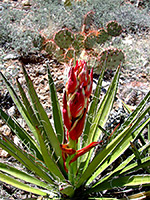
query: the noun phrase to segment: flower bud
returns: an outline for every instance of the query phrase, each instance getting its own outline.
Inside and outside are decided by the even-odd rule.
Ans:
[[[69,72],[69,79],[67,83],[66,84],[66,90],[67,94],[73,93],[77,87],[77,78],[74,72],[74,68],[72,66]]]
[[[64,123],[66,127],[66,128],[70,130],[72,122],[71,119],[72,119],[69,109],[67,105],[66,93],[65,91],[63,98],[63,115]]]
[[[63,113],[64,123],[67,129],[67,134],[72,140],[76,140],[81,136],[84,126],[85,119],[88,106],[88,99],[90,95],[92,90],[93,78],[93,68],[90,73],[89,75],[89,69],[88,71],[87,63],[84,61],[77,61],[75,67],[71,67],[70,71],[69,72],[69,79],[66,85],[66,91],[64,95],[63,104]]]
[[[69,101],[69,106],[71,114],[72,117],[75,118],[76,118],[82,114],[84,109],[85,103],[85,97],[84,88],[83,90],[82,85],[72,96]]]
[[[86,115],[86,111],[85,110],[82,116],[82,117],[75,121],[75,124],[74,122],[73,126],[69,132],[69,136],[72,140],[76,140],[81,136],[84,126],[85,119]]]

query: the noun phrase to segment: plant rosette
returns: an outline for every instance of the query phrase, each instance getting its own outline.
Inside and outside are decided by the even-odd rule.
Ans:
[[[0,73],[14,102],[29,128],[29,132],[18,123],[16,119],[10,116],[0,109],[0,116],[12,130],[15,135],[19,138],[25,149],[23,149],[2,133],[0,139],[0,146],[24,166],[28,171],[25,172],[5,163],[0,162],[0,181],[11,185],[22,190],[44,197],[46,199],[61,199],[82,197],[87,199],[94,198],[95,192],[109,191],[117,187],[122,188],[144,187],[150,184],[149,165],[150,167],[150,158],[147,153],[150,143],[142,139],[142,146],[136,146],[136,139],[141,139],[143,130],[149,126],[150,118],[147,118],[150,108],[148,102],[150,98],[150,91],[132,113],[131,111],[127,120],[122,125],[118,124],[113,133],[109,133],[104,128],[110,113],[116,94],[119,77],[120,65],[117,68],[113,79],[103,99],[99,102],[104,74],[106,68],[107,60],[103,62],[103,64],[97,86],[92,96],[93,69],[89,70],[86,62],[84,60],[75,62],[75,66],[71,66],[66,85],[63,100],[63,108],[62,113],[58,100],[55,86],[51,75],[49,66],[47,66],[51,101],[52,107],[52,114],[54,122],[53,127],[40,101],[29,76],[24,66],[22,67],[28,90],[28,96],[17,79],[17,83],[21,98],[17,94],[12,86],[1,72]],[[122,163],[118,163],[115,169],[107,173],[107,169],[129,148],[133,148],[133,153],[122,161]],[[143,174],[130,176],[131,172],[134,172],[144,167],[146,172]],[[103,135],[108,137],[108,141],[99,140]],[[92,100],[89,104],[89,96]]]

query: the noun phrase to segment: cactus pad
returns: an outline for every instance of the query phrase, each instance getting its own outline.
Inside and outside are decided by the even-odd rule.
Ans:
[[[100,62],[99,57],[97,57],[92,55],[90,56],[89,56],[87,61],[88,67],[93,68],[95,74],[96,69],[100,67],[99,64],[100,66]]]
[[[95,32],[91,32],[93,33],[88,34],[85,40],[84,41],[84,45],[85,49],[89,49],[87,50],[93,49],[93,48],[96,43],[96,33]]]
[[[74,36],[72,32],[67,29],[63,29],[59,31],[54,35],[54,40],[55,42],[60,48],[65,49],[69,48],[74,40]]]
[[[99,56],[100,56],[100,64],[102,67],[105,63],[106,64],[106,68],[113,69],[117,67],[122,63],[120,62],[124,62],[124,52],[123,54],[122,50],[116,49],[106,49],[108,50],[104,50]]]
[[[78,52],[82,52],[81,51],[84,47],[84,38],[85,38],[82,34],[78,33],[75,35],[75,39],[72,44],[73,48]]]
[[[114,21],[110,21],[107,25],[107,31],[109,35],[114,36],[119,36],[120,35],[122,31],[122,27],[121,26],[118,22]]]
[[[54,53],[55,58],[60,62],[64,62],[64,52],[65,54],[64,49],[57,48],[55,52]]]
[[[103,28],[102,28],[98,30],[98,34],[96,40],[96,41],[98,44],[102,44],[106,42],[109,38],[110,37],[107,31]]]
[[[92,11],[90,11],[85,15],[82,28],[82,32],[87,33],[89,33],[90,28],[93,23],[93,18],[94,12]]]
[[[73,48],[69,48],[65,53],[64,57],[64,61],[67,62],[71,60],[71,59],[75,57],[75,50]]]
[[[45,49],[46,51],[49,55],[53,55],[57,48],[57,46],[54,42],[53,40],[49,40],[45,45]]]

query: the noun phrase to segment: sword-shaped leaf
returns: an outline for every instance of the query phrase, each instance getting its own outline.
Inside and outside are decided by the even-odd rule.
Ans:
[[[15,178],[11,178],[11,177],[4,174],[0,172],[0,181],[1,181],[3,182],[11,185],[22,190],[26,190],[25,191],[33,193],[38,195],[47,196],[48,190],[46,194],[46,192],[41,190],[42,189],[36,189],[38,188],[31,187],[26,184],[23,183],[19,181],[14,179]]]
[[[48,76],[49,84],[50,92],[52,107],[53,114],[54,124],[57,136],[60,143],[64,142],[63,141],[64,130],[63,125],[62,114],[60,109],[60,105],[59,104],[57,95],[55,86],[50,72],[49,66],[47,66],[48,70]]]
[[[139,187],[139,185],[142,186],[150,186],[150,175],[145,174],[144,176],[142,175],[128,176],[116,178],[112,179],[114,180],[109,180],[109,181],[104,183],[104,184],[99,186],[98,184],[95,188],[92,188],[90,192],[97,192],[102,191],[107,189],[107,190],[118,187],[135,187],[135,186]]]
[[[48,190],[53,190],[53,188],[51,186],[44,182],[36,178],[35,177],[28,174],[24,172],[13,167],[3,163],[0,163],[0,171],[4,172],[16,178],[27,182],[38,186],[44,188]]]
[[[16,105],[19,111],[23,118],[26,122],[31,131],[34,135],[37,141],[38,141],[38,136],[37,138],[36,130],[33,124],[32,123],[31,117],[29,113],[26,109],[16,93],[11,85],[7,80],[5,76],[0,72],[1,75],[6,85],[11,97]]]
[[[36,153],[37,158],[43,161],[43,158],[41,154],[41,151],[35,140],[21,127],[15,119],[13,119],[9,116],[2,110],[0,108],[0,115],[2,119],[3,119],[16,135],[20,138],[22,142],[29,150],[35,154]]]
[[[65,180],[65,179],[57,164],[53,159],[52,155],[49,154],[46,144],[43,139],[42,134],[38,128],[37,129],[38,132],[40,145],[43,157],[44,160],[46,165],[51,173],[51,174],[54,178],[54,179],[58,180],[57,179],[62,181]]]
[[[141,121],[145,116],[149,109],[149,106],[141,115],[137,120],[128,126],[118,135],[100,152],[98,154],[92,161],[87,168],[80,178],[79,183],[78,181],[77,187],[78,187],[92,175],[93,176],[89,179],[88,184],[92,182],[97,176],[99,174],[107,168],[113,162],[129,147],[130,143],[130,141],[134,141],[134,140],[143,128],[149,123],[150,119],[147,120],[141,125],[137,128],[137,127]],[[97,171],[93,174],[97,167],[98,167]]]
[[[42,166],[40,166],[40,164],[36,162],[34,161],[36,160],[31,159],[30,155],[29,155],[25,152],[22,150],[11,141],[7,138],[3,136],[4,138],[4,140],[0,139],[0,147],[6,151],[17,160],[31,171],[35,173],[49,183],[50,183],[54,184],[53,180],[51,178],[46,172],[42,170]]]
[[[39,120],[43,129],[43,133],[41,134],[46,134],[47,137],[50,143],[50,144],[53,148],[53,150],[57,157],[57,160],[59,157],[58,164],[60,164],[62,168],[63,164],[63,161],[61,152],[60,145],[59,141],[55,133],[48,117],[45,110],[40,102],[38,97],[31,80],[26,71],[24,67],[23,68],[23,72],[25,76],[27,85],[29,92],[30,97],[36,113],[38,114]],[[39,126],[38,128],[40,128]]]
[[[126,171],[126,165],[128,169],[128,165],[135,157],[135,155],[133,154],[130,156],[117,167],[113,171],[108,174],[110,175],[108,175],[97,182],[98,183],[94,185],[100,184],[104,182],[109,180],[110,178],[113,179],[111,178],[118,175],[122,172],[121,171],[125,169]],[[148,144],[147,144],[141,148],[139,150],[140,153],[145,151],[146,150],[150,147],[150,143]]]

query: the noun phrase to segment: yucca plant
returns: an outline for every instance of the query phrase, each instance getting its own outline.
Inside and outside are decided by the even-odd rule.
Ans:
[[[21,99],[17,94],[4,75],[0,73],[14,102],[28,126],[30,131],[25,130],[15,119],[9,116],[1,109],[0,112],[1,117],[18,137],[23,145],[23,149],[18,146],[11,140],[2,134],[0,140],[0,146],[24,166],[29,170],[25,172],[3,163],[0,163],[0,181],[4,182],[20,189],[42,196],[46,199],[69,199],[79,197],[83,199],[93,199],[97,192],[109,191],[117,187],[137,187],[150,185],[150,176],[148,168],[150,165],[150,157],[146,156],[150,143],[146,143],[140,147],[135,147],[134,141],[141,136],[141,132],[147,127],[150,122],[150,118],[146,117],[150,109],[148,102],[150,98],[150,91],[133,112],[129,116],[125,122],[121,126],[117,126],[112,133],[108,133],[104,128],[115,98],[116,94],[119,77],[120,65],[117,69],[113,79],[103,99],[99,104],[102,82],[106,66],[103,67],[91,102],[88,101],[92,91],[93,75],[93,69],[89,72],[85,61],[77,61],[75,66],[70,68],[68,79],[65,89],[63,101],[63,107],[62,114],[59,104],[53,80],[51,75],[49,66],[47,66],[54,125],[53,127],[43,107],[40,102],[31,80],[24,66],[22,67],[26,82],[29,95],[26,94],[18,80],[17,81]],[[107,170],[131,146],[137,150],[124,159],[122,163],[117,162],[117,166],[111,171]],[[146,169],[146,173],[135,175],[130,173],[141,168]],[[95,198],[98,199],[109,199],[111,198]],[[108,139],[104,140],[106,135]]]

